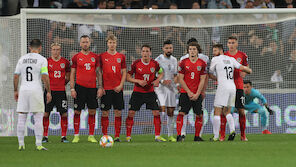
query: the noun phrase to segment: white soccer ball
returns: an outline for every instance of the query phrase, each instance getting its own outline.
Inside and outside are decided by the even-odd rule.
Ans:
[[[105,136],[102,136],[99,143],[100,143],[100,146],[104,147],[102,148],[108,147],[112,147],[114,143],[113,138],[112,137],[108,135],[103,135]]]

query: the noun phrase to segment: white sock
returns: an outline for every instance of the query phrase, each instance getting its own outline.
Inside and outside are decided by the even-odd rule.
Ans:
[[[23,146],[24,144],[24,138],[25,130],[26,126],[25,128],[27,118],[27,114],[18,113],[18,117],[17,130],[17,134],[19,146]]]
[[[183,125],[181,131],[181,135],[185,135],[186,137],[186,130],[187,126],[188,114],[186,115],[184,115],[183,120]]]
[[[173,131],[174,121],[174,116],[167,116],[167,122],[168,136],[169,137],[173,135]]]
[[[226,116],[227,122],[229,126],[230,130],[230,133],[234,131],[235,131],[235,127],[234,120],[232,114],[227,114]]]
[[[44,113],[35,113],[33,114],[34,116],[34,122],[35,122],[34,126],[34,130],[36,142],[35,141],[36,145],[37,146],[41,146],[42,144],[43,128],[43,117]]]
[[[163,131],[164,133],[163,127],[165,127],[164,124],[165,121],[163,120],[165,120],[166,112],[160,112],[161,128],[161,130],[160,134],[161,136]]]
[[[221,121],[220,123],[220,116],[216,116],[216,114],[213,119],[213,128],[214,138],[217,139],[219,138],[219,133]]]

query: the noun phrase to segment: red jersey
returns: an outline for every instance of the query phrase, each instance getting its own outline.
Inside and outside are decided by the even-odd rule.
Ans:
[[[53,91],[65,91],[65,78],[66,72],[70,72],[70,64],[68,60],[62,57],[57,61],[53,60],[51,57],[47,59],[48,63],[48,71],[50,82],[50,89]]]
[[[153,92],[154,90],[153,84],[152,83],[156,78],[156,73],[159,71],[160,67],[157,61],[151,59],[149,63],[145,64],[142,61],[142,59],[137,59],[139,60],[134,61],[132,65],[131,66],[131,70],[127,72],[131,75],[135,74],[135,79],[143,80],[147,81],[147,85],[143,87],[136,83],[134,87],[134,92],[139,92],[144,93]]]
[[[103,86],[105,90],[112,90],[116,87],[120,85],[121,80],[122,76],[121,69],[126,69],[126,64],[125,55],[118,53],[117,53],[114,55],[112,55],[107,52],[100,54],[100,64],[103,74]]]
[[[200,79],[201,75],[205,75],[206,74],[205,71],[207,65],[206,64],[203,60],[199,59],[195,62],[196,63],[191,62],[189,58],[185,58],[187,59],[182,60],[179,65],[179,72],[180,74],[184,74],[184,80],[187,86],[190,90],[191,92],[195,94],[197,91],[200,83]],[[187,93],[182,87],[180,91],[182,93]]]
[[[99,60],[99,56],[96,54],[91,52],[87,55],[86,55],[81,52],[80,52],[73,56],[72,60],[72,64],[71,68],[76,68],[76,84],[88,88],[96,88],[96,68],[100,65]]]
[[[228,51],[224,54],[234,58],[241,64],[245,66],[248,66],[248,56],[243,52],[239,51],[234,55],[230,55],[229,51]],[[242,70],[236,69],[234,71],[234,81],[237,89],[243,89],[243,79],[240,75],[240,71]]]

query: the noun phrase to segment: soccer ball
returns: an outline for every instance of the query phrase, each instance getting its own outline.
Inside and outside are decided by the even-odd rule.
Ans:
[[[108,135],[103,135],[105,136],[102,136],[99,143],[101,144],[99,145],[105,148],[106,147],[112,147],[114,143],[114,142],[112,137]]]

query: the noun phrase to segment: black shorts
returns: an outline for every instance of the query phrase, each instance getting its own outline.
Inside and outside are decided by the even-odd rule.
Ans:
[[[47,104],[46,101],[46,96],[47,92],[45,90],[44,94],[45,110],[45,112],[50,113],[53,109],[55,107],[57,108],[57,112],[59,112],[62,116],[62,114],[67,112],[68,108],[67,98],[66,96],[66,92],[64,91],[51,91],[52,99],[52,101],[51,102]]]
[[[244,92],[242,89],[237,89],[236,92],[235,107],[235,108],[239,109],[244,108],[245,103],[245,99]]]
[[[75,90],[77,94],[77,96],[74,100],[74,110],[82,111],[80,110],[85,109],[85,105],[87,105],[88,109],[94,109],[98,108],[97,95],[97,88],[87,88],[76,84],[75,86]]]
[[[155,92],[144,93],[138,92],[133,92],[130,99],[129,106],[130,104],[129,110],[138,111],[139,111],[142,105],[145,104],[146,104],[146,109],[157,110],[159,110],[159,102],[156,94],[155,93]]]
[[[110,110],[113,105],[113,107],[114,110],[120,110],[124,109],[124,104],[123,93],[122,91],[118,93],[113,90],[105,90],[105,92],[106,94],[102,96],[101,101],[101,103],[100,107],[102,111],[106,111]]]
[[[181,93],[179,99],[179,103],[180,111],[178,112],[182,112],[186,114],[186,116],[189,112],[191,108],[193,108],[193,112],[197,115],[199,115],[203,114],[202,105],[202,103],[203,99],[201,95],[200,95],[196,101],[194,101],[190,100],[187,94],[188,93]]]

